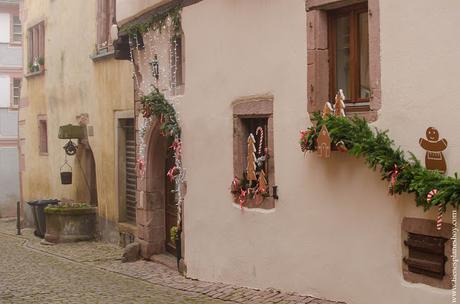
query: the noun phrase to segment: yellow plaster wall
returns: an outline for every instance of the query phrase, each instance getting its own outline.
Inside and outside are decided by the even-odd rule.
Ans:
[[[76,116],[86,112],[90,116],[88,125],[94,128],[94,136],[89,136],[89,143],[95,157],[99,215],[113,222],[118,222],[118,207],[116,193],[117,182],[116,178],[115,147],[115,111],[133,110],[133,88],[131,64],[127,61],[117,61],[111,57],[95,62],[89,57],[95,53],[96,31],[96,1],[34,0],[25,0],[24,5],[24,28],[26,29],[38,21],[45,20],[45,74],[26,79],[22,93],[24,98],[28,100],[28,106],[21,110],[21,119],[27,121],[19,133],[26,138],[25,151],[25,171],[23,175],[23,192],[25,201],[50,197],[76,199],[76,184],[70,186],[60,185],[60,166],[64,163],[65,154],[62,148],[66,141],[57,138],[59,126],[71,123],[78,124]],[[40,156],[38,149],[38,124],[37,117],[40,113],[48,116],[48,156]],[[80,169],[74,157],[68,157],[74,173]],[[24,48],[27,59],[27,43]]]

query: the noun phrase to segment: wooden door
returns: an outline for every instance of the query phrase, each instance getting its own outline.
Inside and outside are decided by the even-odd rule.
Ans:
[[[175,243],[172,242],[170,236],[170,231],[172,227],[177,225],[177,196],[175,190],[175,181],[171,182],[166,175],[167,171],[174,166],[175,162],[173,152],[171,149],[168,149],[167,156],[165,164],[165,210],[165,223],[166,251],[176,256],[176,248]]]
[[[136,189],[137,185],[136,174],[136,145],[135,140],[134,119],[127,119],[123,122],[125,123],[123,127],[125,134],[125,172],[126,176],[125,183],[125,191],[126,221],[133,223],[136,223]]]

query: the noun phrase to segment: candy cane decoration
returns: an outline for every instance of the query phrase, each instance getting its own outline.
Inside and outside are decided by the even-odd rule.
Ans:
[[[240,208],[241,210],[243,207],[243,205],[246,199],[246,194],[247,194],[242,188],[241,191],[239,198]],[[249,194],[249,191],[248,192]]]
[[[439,232],[442,228],[442,224],[443,220],[442,221],[443,211],[442,206],[439,206],[437,219],[436,222],[436,228]]]
[[[398,164],[394,164],[394,168],[390,174],[391,182],[390,180],[389,188],[388,190],[391,195],[394,195],[394,190],[398,175],[399,175],[399,169],[397,165]],[[431,200],[431,196],[429,199]],[[428,196],[427,199],[428,201]]]
[[[434,189],[430,191],[427,195],[427,201],[428,203],[431,202],[432,198],[438,193],[438,190],[436,189]]]
[[[264,133],[263,128],[259,126],[260,127],[257,127],[255,134],[257,135],[260,131],[260,137],[259,141],[258,154],[261,155],[262,151],[263,139]]]
[[[442,222],[443,222],[442,218],[443,214],[443,210],[442,206],[439,206],[438,211],[438,213],[436,221],[436,228],[438,231],[442,229]],[[432,198],[438,193],[438,190],[436,189],[432,189],[427,195],[427,201],[428,203],[431,202]]]

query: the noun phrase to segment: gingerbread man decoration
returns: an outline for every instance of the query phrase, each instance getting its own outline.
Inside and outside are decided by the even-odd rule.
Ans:
[[[439,141],[439,133],[437,129],[433,127],[429,127],[426,131],[426,135],[427,139],[421,138],[419,139],[419,143],[422,148],[426,150],[425,163],[426,168],[430,170],[437,170],[441,172],[441,173],[445,173],[447,169],[446,162],[444,156],[442,152],[447,148],[448,143],[444,138]]]

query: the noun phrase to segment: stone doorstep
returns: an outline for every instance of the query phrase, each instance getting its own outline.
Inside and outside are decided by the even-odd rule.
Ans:
[[[171,254],[167,253],[164,253],[160,254],[156,254],[151,256],[150,259],[153,262],[161,264],[176,271],[177,271],[177,262],[176,257]]]

